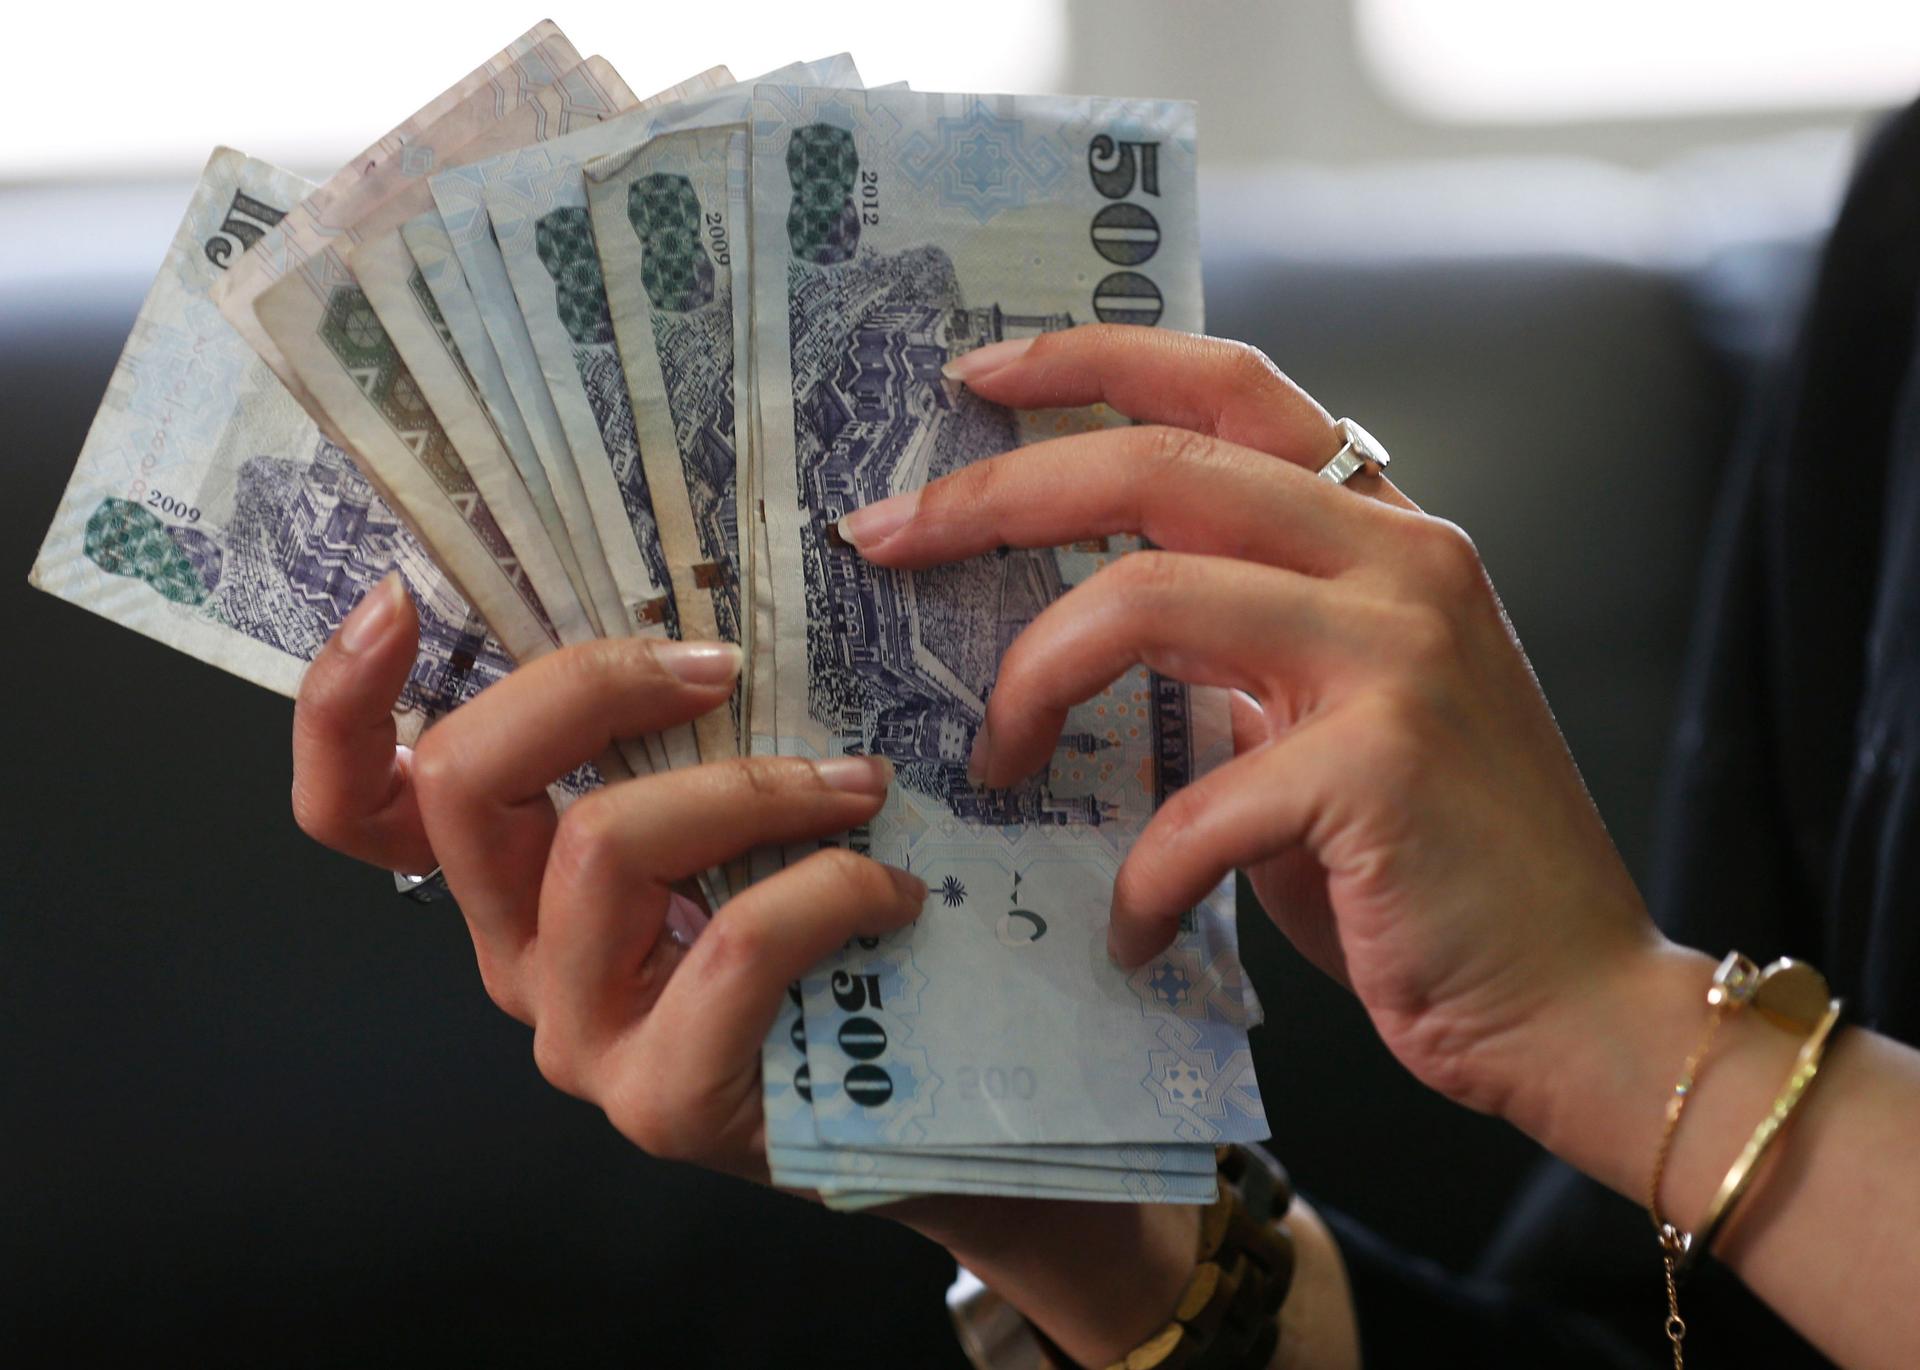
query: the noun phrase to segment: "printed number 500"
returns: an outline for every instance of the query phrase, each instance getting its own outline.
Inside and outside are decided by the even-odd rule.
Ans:
[[[1005,1068],[991,1065],[984,1068],[962,1067],[956,1070],[955,1083],[961,1099],[1015,1100],[1026,1101],[1034,1099],[1037,1092],[1037,1081],[1033,1071],[1026,1067]]]

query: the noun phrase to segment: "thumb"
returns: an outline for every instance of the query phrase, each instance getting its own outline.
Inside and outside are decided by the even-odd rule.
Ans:
[[[293,733],[293,811],[300,828],[322,844],[361,860],[390,869],[420,872],[435,865],[411,786],[411,749],[399,746],[392,713],[418,650],[418,616],[397,569],[367,593],[309,665],[296,700]]]

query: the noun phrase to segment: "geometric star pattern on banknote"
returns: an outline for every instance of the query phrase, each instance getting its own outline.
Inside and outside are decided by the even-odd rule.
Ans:
[[[898,166],[918,186],[935,186],[941,204],[963,210],[984,225],[1006,210],[1017,209],[1044,195],[1066,175],[1070,166],[1052,140],[1028,140],[1023,121],[998,115],[983,101],[974,101],[959,118],[939,117],[930,133],[916,130],[906,136]]]

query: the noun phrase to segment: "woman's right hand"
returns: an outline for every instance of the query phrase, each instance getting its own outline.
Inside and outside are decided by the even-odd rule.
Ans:
[[[847,938],[896,930],[917,916],[927,892],[918,878],[841,849],[822,849],[728,901],[689,947],[666,932],[674,885],[759,846],[817,840],[871,819],[883,803],[892,771],[883,759],[743,758],[607,785],[556,814],[547,786],[624,739],[682,724],[726,703],[739,671],[740,653],[731,645],[611,638],[562,650],[522,667],[431,727],[413,750],[397,745],[392,710],[417,652],[417,616],[397,574],[370,591],[309,668],[295,709],[293,810],[302,828],[325,845],[388,870],[442,869],[469,927],[484,988],[502,1010],[534,1028],[534,1058],[551,1084],[602,1107],[618,1130],[644,1150],[765,1181],[759,1050],[789,984]]]
[[[574,646],[522,667],[428,729],[415,749],[398,746],[392,710],[417,652],[417,619],[397,577],[368,594],[310,666],[295,708],[293,809],[302,829],[331,848],[392,871],[442,868],[468,924],[485,989],[503,1010],[534,1028],[534,1059],[551,1084],[601,1106],[618,1130],[647,1152],[767,1182],[759,1049],[790,983],[850,937],[896,930],[918,915],[927,891],[917,878],[841,849],[821,850],[730,899],[689,948],[664,933],[674,884],[756,847],[821,838],[871,819],[882,804],[892,773],[883,760],[758,758],[720,763],[607,785],[556,814],[546,787],[621,739],[681,724],[725,703],[738,673],[739,652],[725,645],[625,639]],[[1169,1206],[924,1196],[885,1211],[956,1253],[1088,1362],[1106,1364],[1158,1328],[1193,1268],[1194,1210]]]

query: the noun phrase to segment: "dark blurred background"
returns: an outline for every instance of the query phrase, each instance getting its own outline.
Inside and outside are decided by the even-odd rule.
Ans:
[[[885,1220],[842,1217],[641,1155],[534,1072],[526,1033],[485,1001],[457,915],[396,900],[382,875],[327,855],[298,834],[287,811],[289,703],[27,588],[24,577],[207,144],[248,141],[255,104],[197,98],[199,34],[161,29],[128,62],[176,63],[181,99],[135,94],[39,146],[35,118],[5,118],[21,144],[0,151],[0,425],[13,484],[1,509],[9,786],[0,931],[0,1341],[16,1364],[410,1364],[445,1356],[473,1365],[957,1365],[940,1298],[951,1264]],[[1208,160],[1203,209],[1210,330],[1257,343],[1334,412],[1356,415],[1389,445],[1408,493],[1474,534],[1621,850],[1645,872],[1657,779],[1717,468],[1790,318],[1858,134],[1896,90],[1882,50],[1909,25],[1906,7],[1834,2],[1770,46],[1653,30],[1657,6],[1325,0],[1289,5],[1023,0],[982,9],[999,30],[946,43],[939,21],[858,3],[832,32],[772,8],[743,40],[791,50],[739,54],[708,34],[650,46],[630,14],[558,15],[583,50],[645,53],[637,89],[721,59],[741,70],[848,45],[873,81],[1200,96]],[[1308,1192],[1453,1268],[1469,1269],[1535,1151],[1507,1129],[1430,1098],[1391,1063],[1352,1004],[1245,909],[1247,955],[1269,1015],[1254,1041],[1277,1149]],[[376,130],[360,118],[410,108],[524,18],[432,48],[436,71],[289,125],[304,69],[281,71],[262,152],[322,173]],[[1779,60],[1864,23],[1827,88]],[[29,21],[81,41],[116,8],[77,6]],[[1664,87],[1652,40],[1683,50]],[[337,61],[320,40],[281,64]]]

